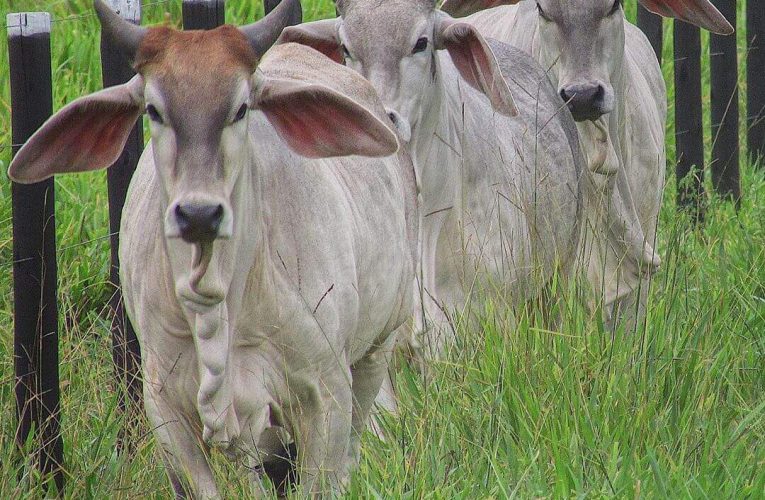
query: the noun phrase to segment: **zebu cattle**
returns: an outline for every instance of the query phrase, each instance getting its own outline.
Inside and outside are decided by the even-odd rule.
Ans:
[[[439,354],[450,337],[448,312],[463,309],[471,297],[487,297],[514,305],[538,297],[557,269],[569,272],[576,258],[579,226],[579,174],[583,165],[572,117],[561,105],[543,70],[530,57],[510,46],[485,40],[476,30],[435,9],[434,0],[343,0],[336,3],[341,18],[304,24],[285,29],[280,40],[308,44],[361,73],[373,84],[409,146],[416,166],[420,196],[420,264],[415,329],[425,330],[430,354]]]
[[[208,32],[136,27],[120,19],[100,0],[94,1],[103,28],[133,62],[138,74],[129,83],[91,94],[68,105],[49,120],[17,154],[8,173],[17,182],[32,183],[59,173],[85,171],[108,167],[119,154],[136,119],[145,111],[150,118],[151,142],[142,156],[129,190],[120,237],[121,276],[125,303],[141,344],[146,410],[177,492],[207,498],[219,495],[207,458],[211,446],[244,458],[253,468],[268,460],[277,449],[277,429],[286,429],[297,444],[300,481],[309,492],[318,493],[324,485],[341,486],[359,459],[359,438],[386,372],[393,331],[411,316],[417,217],[414,171],[372,87],[356,73],[303,46],[289,44],[266,52],[286,24],[300,19],[299,0],[286,0],[263,20],[240,29],[227,25]]]
[[[462,20],[477,28],[483,35],[512,44],[530,54],[546,68],[563,102],[567,103],[574,116],[589,168],[599,180],[600,189],[586,193],[587,230],[583,242],[589,281],[602,305],[605,319],[612,328],[621,319],[626,320],[626,329],[631,330],[643,317],[650,276],[660,265],[660,258],[654,249],[666,167],[665,138],[666,108],[666,89],[659,65],[648,41],[641,31],[625,19],[620,0],[445,0],[443,9],[455,16],[471,15]],[[732,27],[708,0],[639,0],[645,7],[661,15],[675,17],[718,33],[732,34]]]

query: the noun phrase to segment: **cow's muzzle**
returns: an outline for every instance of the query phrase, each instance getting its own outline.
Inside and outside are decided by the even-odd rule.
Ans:
[[[174,210],[174,214],[179,231],[182,239],[189,243],[196,243],[214,241],[218,236],[224,213],[224,208],[222,204],[204,204],[188,203],[186,204],[177,204]]]
[[[602,116],[612,111],[613,105],[613,99],[608,90],[602,83],[592,82],[594,83],[579,83],[563,86],[560,90],[560,97],[567,103],[568,107],[576,121],[596,120]]]
[[[165,222],[166,236],[170,238],[180,238],[189,243],[208,243],[218,239],[231,237],[233,228],[231,210],[226,203],[216,197],[202,196],[190,196],[178,200],[170,206],[166,214]]]

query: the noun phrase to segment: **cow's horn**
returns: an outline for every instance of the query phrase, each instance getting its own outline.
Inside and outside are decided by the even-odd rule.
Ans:
[[[94,0],[94,7],[99,18],[102,29],[106,36],[116,44],[118,48],[126,57],[131,63],[134,61],[138,48],[148,29],[140,26],[135,25],[122,18],[116,13],[102,0]]]
[[[252,47],[257,54],[261,56],[273,45],[278,38],[285,27],[295,25],[302,22],[302,11],[300,0],[282,0],[277,6],[262,19],[254,23],[239,28],[248,39]]]

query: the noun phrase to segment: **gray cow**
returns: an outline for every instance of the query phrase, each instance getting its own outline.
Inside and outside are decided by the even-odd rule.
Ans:
[[[417,222],[414,171],[407,153],[398,150],[398,139],[373,88],[360,75],[297,43],[274,48],[262,57],[286,24],[300,18],[299,0],[287,0],[260,22],[240,29],[227,25],[208,32],[136,27],[120,19],[100,0],[95,3],[105,33],[115,40],[133,62],[139,74],[128,83],[80,98],[52,117],[17,154],[8,173],[17,182],[33,183],[59,173],[92,170],[109,166],[119,154],[137,118],[146,111],[150,119],[151,143],[143,154],[128,192],[120,238],[121,275],[126,306],[141,341],[146,410],[178,494],[189,492],[203,498],[219,497],[207,456],[211,446],[242,456],[252,468],[278,452],[279,427],[287,430],[297,443],[299,477],[307,492],[319,493],[324,484],[342,485],[359,459],[359,438],[384,377],[395,330],[411,316]]]
[[[574,124],[540,66],[527,55],[508,45],[485,41],[471,25],[457,22],[435,8],[434,0],[345,0],[336,2],[340,18],[286,28],[279,41],[306,43],[363,74],[375,87],[404,138],[408,139],[417,172],[420,201],[420,285],[417,290],[416,330],[426,330],[429,354],[439,354],[451,333],[447,312],[463,308],[471,298],[488,296],[513,306],[539,296],[558,268],[569,273],[577,256],[580,171],[584,168]],[[436,327],[425,326],[430,319]]]
[[[586,202],[587,230],[583,242],[589,281],[602,301],[605,318],[612,327],[622,318],[627,319],[627,329],[631,330],[643,317],[650,275],[661,263],[654,249],[666,167],[665,141],[666,91],[661,71],[651,46],[641,31],[625,19],[619,0],[447,0],[442,8],[456,16],[476,13],[463,19],[478,29],[483,35],[510,43],[529,53],[546,68],[563,101],[567,103],[577,121],[580,139],[590,169],[600,180],[601,190],[589,193]],[[732,33],[732,27],[708,0],[639,0],[642,4],[654,12],[684,20],[719,33]]]

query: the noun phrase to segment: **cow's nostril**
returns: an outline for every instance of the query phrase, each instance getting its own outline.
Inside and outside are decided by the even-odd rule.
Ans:
[[[595,103],[602,103],[604,99],[605,95],[605,90],[603,86],[601,85],[600,84],[597,88],[594,98]]]
[[[560,94],[561,98],[565,101],[569,101],[569,97],[567,93],[565,88],[563,88],[560,90]]]
[[[223,206],[220,203],[216,208],[212,215],[217,222],[218,225],[222,219],[224,210]]]
[[[187,215],[184,211],[182,206],[180,204],[175,207],[175,213],[177,221],[184,224],[188,222]]]

